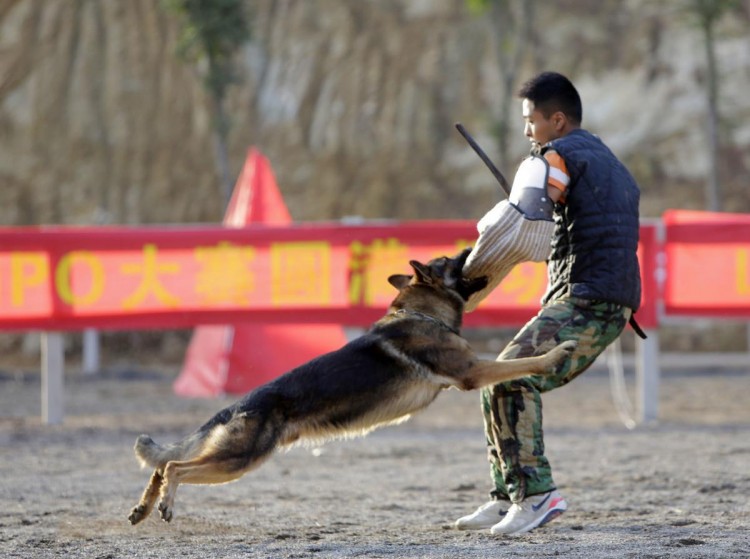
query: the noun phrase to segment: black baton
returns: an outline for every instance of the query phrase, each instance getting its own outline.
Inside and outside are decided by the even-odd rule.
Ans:
[[[489,169],[493,175],[499,182],[506,195],[510,196],[511,187],[506,179],[470,134],[466,130],[464,126],[460,123],[456,123],[455,127]]]

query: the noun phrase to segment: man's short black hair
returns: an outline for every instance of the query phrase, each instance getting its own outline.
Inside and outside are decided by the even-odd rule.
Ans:
[[[576,124],[580,124],[582,120],[582,103],[578,92],[570,80],[561,74],[554,72],[543,72],[524,83],[518,93],[518,97],[529,100],[534,103],[534,107],[539,110],[548,118],[555,112],[560,111]]]

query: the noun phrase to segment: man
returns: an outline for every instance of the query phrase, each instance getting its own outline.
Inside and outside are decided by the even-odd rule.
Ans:
[[[515,246],[527,244],[531,234],[502,230],[502,243],[488,242],[493,230],[515,220],[537,232],[550,230],[552,238],[547,237],[548,287],[539,313],[519,331],[497,359],[509,359],[539,354],[568,339],[578,340],[578,347],[572,356],[552,376],[536,376],[483,389],[482,403],[493,487],[490,501],[456,522],[457,529],[490,529],[493,534],[520,534],[543,525],[567,510],[567,502],[557,490],[544,452],[541,393],[565,385],[587,369],[604,349],[619,336],[639,305],[641,296],[639,263],[636,254],[639,235],[639,190],[632,176],[599,138],[581,128],[582,108],[579,94],[569,79],[555,72],[545,72],[529,80],[520,90],[526,135],[533,144],[532,154],[519,168],[509,201],[504,201],[480,221],[480,237],[463,271],[469,278],[493,272],[493,288],[510,269],[497,264],[512,253],[511,266],[521,260],[544,260],[527,250],[519,256]],[[468,306],[475,307],[479,300],[471,300]],[[504,247],[493,251],[489,245]]]

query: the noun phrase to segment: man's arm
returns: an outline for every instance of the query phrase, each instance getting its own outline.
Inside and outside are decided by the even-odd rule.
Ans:
[[[557,203],[563,195],[563,192],[554,186],[548,185],[547,188],[548,196],[553,203]]]
[[[562,199],[570,181],[570,176],[568,172],[567,167],[562,157],[555,150],[549,150],[543,154],[549,165],[549,175],[547,187],[548,196],[553,204],[556,203]]]

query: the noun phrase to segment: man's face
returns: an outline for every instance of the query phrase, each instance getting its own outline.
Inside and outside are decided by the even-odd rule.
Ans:
[[[528,99],[522,99],[522,114],[525,121],[525,126],[524,133],[532,142],[542,146],[551,141],[560,137],[556,121],[554,120],[556,115],[552,115],[549,119],[544,116],[540,110],[536,109],[533,102]]]

